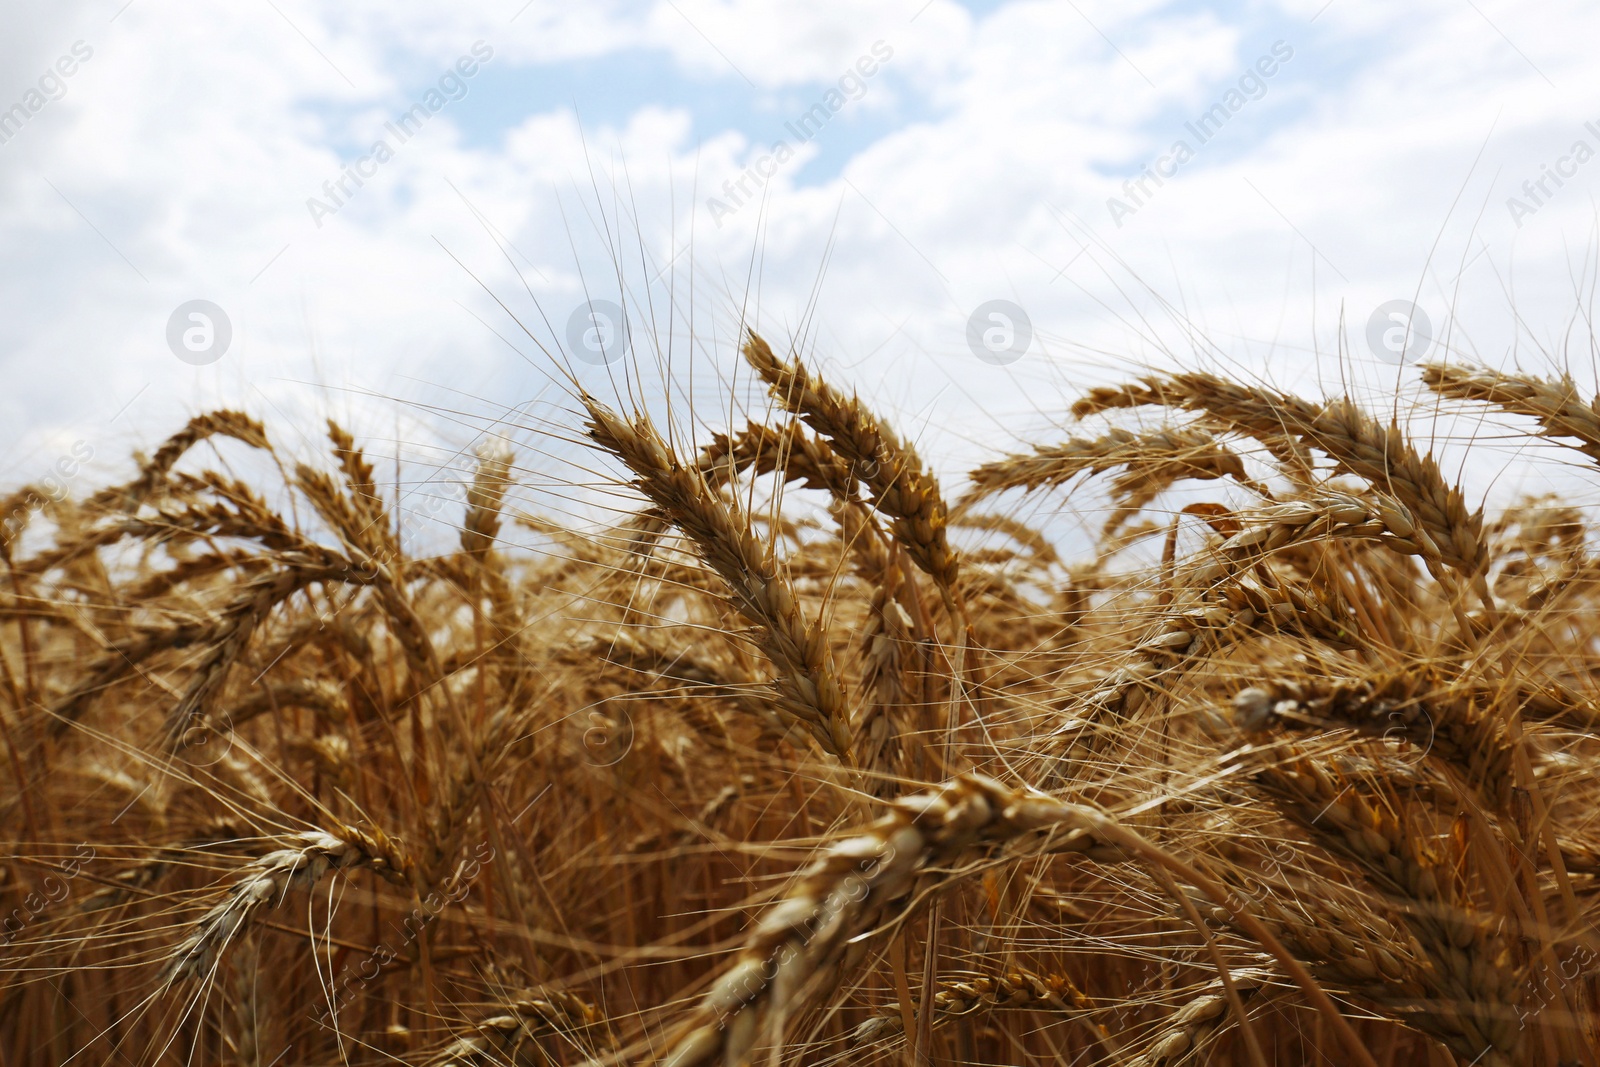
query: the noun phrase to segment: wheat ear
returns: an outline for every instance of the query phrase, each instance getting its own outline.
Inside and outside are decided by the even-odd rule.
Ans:
[[[941,980],[939,989],[932,997],[931,1007],[941,1021],[988,1010],[1007,1009],[1086,1013],[1093,1010],[1093,1005],[1066,974],[1041,975],[1021,969],[998,974],[986,974]],[[898,1002],[881,1006],[878,1013],[855,1027],[846,1041],[851,1048],[883,1040],[904,1030]]]
[[[1098,751],[1110,725],[1124,720],[1139,710],[1145,694],[1159,691],[1161,686],[1220,650],[1254,633],[1296,629],[1342,647],[1349,639],[1352,627],[1334,602],[1314,588],[1280,580],[1274,586],[1236,581],[1211,590],[1202,605],[1166,611],[1145,631],[1140,640],[1086,695],[1074,697],[1060,706],[1068,717],[1043,738],[1037,754],[1047,762],[1050,781],[1068,780]]]
[[[866,954],[865,932],[883,929],[904,918],[921,875],[944,881],[954,876],[943,872],[971,853],[990,850],[1029,834],[1043,834],[1037,849],[1054,853],[1076,853],[1103,861],[1131,860],[1162,868],[1206,894],[1278,961],[1329,1021],[1355,1063],[1376,1067],[1371,1055],[1303,965],[1233,894],[1206,874],[1096,810],[1041,794],[1014,790],[981,775],[967,774],[934,791],[894,801],[890,813],[859,834],[832,847],[802,873],[785,901],[768,911],[737,957],[705,996],[661,1062],[665,1067],[696,1067],[716,1061],[743,1063],[764,1029],[806,1003],[817,989]]]
[[[1545,436],[1576,439],[1574,448],[1600,463],[1600,396],[1585,402],[1578,393],[1576,385],[1568,375],[1554,380],[1481,368],[1469,368],[1426,363],[1420,368],[1423,383],[1436,393],[1447,398],[1476,401],[1496,406],[1505,411],[1537,419]]]
[[[261,423],[240,412],[229,410],[219,410],[194,416],[182,430],[167,439],[154,455],[140,465],[139,473],[133,481],[101,490],[89,498],[85,506],[90,511],[104,509],[132,512],[163,485],[176,462],[196,444],[213,436],[231,437],[255,448],[266,449],[270,446]]]
[[[725,582],[735,609],[758,629],[754,640],[779,672],[776,684],[781,711],[810,730],[824,750],[848,761],[852,735],[845,690],[822,627],[806,618],[787,578],[782,574],[769,546],[759,542],[739,505],[712,492],[699,468],[680,462],[646,416],[626,420],[590,396],[584,395],[591,435],[599,446],[619,457],[634,474],[634,484],[683,531],[708,566]]]
[[[874,506],[893,519],[893,532],[914,561],[946,591],[954,589],[959,573],[959,558],[948,542],[948,510],[935,477],[913,450],[854,397],[848,397],[811,372],[799,361],[787,362],[775,355],[766,341],[752,332],[742,350],[746,359],[766,383],[775,399],[829,442],[836,453],[852,464],[855,475],[869,488]]]
[[[1268,505],[1242,514],[1238,519],[1244,528],[1223,540],[1213,551],[1215,559],[1187,569],[1183,576],[1198,583],[1209,583],[1234,574],[1267,555],[1287,547],[1325,538],[1346,538],[1375,541],[1401,553],[1439,559],[1430,539],[1420,534],[1412,516],[1405,506],[1387,494],[1376,492],[1368,499],[1325,489],[1307,498]]]
[[[500,531],[502,506],[511,481],[511,471],[514,455],[509,449],[495,443],[479,449],[479,460],[473,481],[467,491],[467,509],[460,535],[462,552],[481,559],[489,553]]]
[[[1229,1023],[1229,1003],[1220,978],[1211,981],[1163,1023],[1159,1032],[1151,1038],[1142,1050],[1126,1063],[1126,1067],[1170,1067],[1199,1062],[1195,1057],[1216,1039]],[[1270,972],[1257,968],[1244,968],[1232,971],[1231,976],[1241,996],[1253,997],[1266,987]]]
[[[364,834],[346,826],[338,835],[318,829],[291,838],[288,847],[263,855],[249,864],[223,901],[211,908],[197,923],[194,930],[176,948],[160,974],[165,987],[188,978],[210,976],[230,941],[263,909],[278,907],[291,889],[311,888],[330,872],[365,868],[399,882],[412,864],[391,840],[381,835]]]
[[[1147,379],[1135,386],[1093,391],[1072,406],[1077,417],[1113,408],[1158,404],[1200,413],[1203,418],[1230,430],[1251,435],[1271,448],[1288,434],[1299,449],[1316,448],[1334,459],[1336,471],[1350,473],[1405,504],[1416,517],[1418,538],[1426,538],[1427,553],[1472,582],[1486,599],[1488,590],[1482,584],[1489,553],[1482,533],[1483,513],[1467,511],[1460,489],[1445,482],[1433,457],[1420,455],[1396,425],[1385,426],[1348,399],[1337,399],[1318,405],[1291,395],[1225,381],[1211,374],[1197,372]]]
[[[1354,861],[1375,884],[1389,892],[1401,907],[1402,917],[1432,965],[1424,974],[1432,1003],[1418,1013],[1416,1025],[1446,1042],[1453,1050],[1489,1067],[1509,1067],[1522,1040],[1514,1010],[1519,992],[1504,935],[1457,899],[1455,870],[1429,856],[1413,831],[1394,813],[1405,808],[1396,798],[1388,798],[1381,808],[1356,791],[1344,787],[1316,760],[1246,745],[1232,755],[1251,768],[1255,779],[1289,816],[1330,851]]]
[[[1434,683],[1424,672],[1404,671],[1364,678],[1274,678],[1240,692],[1233,701],[1241,726],[1250,731],[1276,724],[1301,724],[1320,729],[1348,727],[1383,736],[1401,736],[1418,749],[1453,765],[1467,781],[1481,788],[1497,808],[1504,809],[1513,788],[1512,747],[1502,717]]]
[[[976,468],[969,476],[974,488],[957,506],[957,513],[993,493],[1015,488],[1031,490],[1061,485],[1083,472],[1098,474],[1117,467],[1125,468],[1110,485],[1116,507],[1103,526],[1102,536],[1109,536],[1170,485],[1182,479],[1216,480],[1229,477],[1264,498],[1272,498],[1268,488],[1246,474],[1242,458],[1210,434],[1194,427],[1169,427],[1138,433],[1116,426],[1098,438],[1073,438],[1059,445],[1036,446],[1032,453],[1014,454]]]
[[[572,994],[558,991],[544,991],[510,1000],[495,1014],[476,1023],[471,1034],[458,1037],[445,1048],[423,1061],[425,1067],[494,1067],[505,1064],[541,1064],[552,1062],[537,1045],[541,1038],[557,1035],[569,1040],[600,1025],[603,1021],[594,1007]]]

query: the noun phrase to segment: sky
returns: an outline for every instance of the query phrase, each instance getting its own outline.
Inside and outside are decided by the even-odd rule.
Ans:
[[[891,417],[940,469],[953,470],[1067,428],[1066,408],[1081,389],[1156,368],[1211,369],[1306,392],[1343,388],[1381,404],[1415,382],[1418,357],[1565,371],[1600,392],[1588,320],[1596,271],[1600,136],[1600,7],[1573,2],[1315,0],[1253,3],[686,0],[634,3],[251,0],[10,0],[0,54],[0,459],[8,485],[43,477],[65,456],[94,455],[73,477],[101,478],[205,409],[235,406],[263,419],[291,452],[320,449],[323,418],[345,422],[379,455],[443,469],[490,433],[514,438],[526,483],[573,478],[574,383],[623,404],[669,397],[691,436],[729,421],[728,389],[748,384],[736,347],[745,326],[797,352]]]

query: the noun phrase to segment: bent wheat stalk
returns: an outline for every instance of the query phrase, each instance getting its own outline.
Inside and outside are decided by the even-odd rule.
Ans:
[[[1418,1014],[1418,1025],[1473,1061],[1494,1067],[1510,1067],[1523,1038],[1514,1013],[1519,993],[1506,938],[1491,916],[1476,912],[1457,887],[1458,867],[1447,859],[1434,857],[1405,818],[1405,806],[1395,797],[1383,798],[1381,807],[1356,791],[1343,786],[1325,766],[1290,749],[1287,754],[1246,745],[1232,754],[1232,759],[1250,768],[1255,781],[1280,803],[1283,811],[1333,853],[1354,861],[1373,883],[1389,892],[1433,967],[1421,975],[1433,1003]],[[1240,702],[1245,715],[1255,705],[1254,696]]]
[[[1555,380],[1482,368],[1470,368],[1426,363],[1420,368],[1422,383],[1441,396],[1490,404],[1509,412],[1534,418],[1539,422],[1542,432],[1549,437],[1575,439],[1578,444],[1570,445],[1600,463],[1600,396],[1585,402],[1579,395],[1574,380],[1565,375]]]
[[[782,574],[769,545],[759,543],[739,505],[712,492],[699,468],[681,463],[645,415],[628,421],[585,394],[591,436],[600,447],[620,458],[635,475],[634,483],[689,539],[704,560],[726,583],[735,609],[757,628],[756,643],[780,672],[776,684],[781,710],[807,728],[825,750],[849,762],[851,748],[851,726],[844,686],[820,625],[806,618],[787,578]]]
[[[701,1001],[660,1062],[664,1067],[692,1067],[717,1061],[744,1063],[765,1029],[806,1003],[818,987],[844,972],[868,951],[863,934],[901,920],[920,876],[949,879],[937,873],[968,856],[1029,835],[1040,835],[1036,848],[1051,853],[1074,852],[1102,859],[1129,859],[1163,868],[1207,895],[1276,959],[1327,1019],[1355,1063],[1377,1067],[1368,1051],[1308,971],[1233,894],[1206,874],[1096,810],[1038,794],[1012,790],[991,779],[969,773],[934,791],[896,800],[889,814],[854,837],[833,846],[805,870],[785,901],[768,911],[737,957]]]
[[[1234,704],[1241,725],[1250,730],[1299,723],[1317,728],[1348,727],[1388,737],[1403,737],[1419,750],[1456,767],[1465,780],[1478,787],[1502,810],[1509,801],[1514,783],[1511,745],[1503,719],[1450,692],[1420,671],[1408,670],[1366,678],[1275,678],[1239,692]]]
[[[210,909],[174,951],[159,976],[165,988],[188,978],[209,978],[230,942],[262,909],[278,907],[291,889],[312,888],[329,872],[365,868],[399,883],[412,865],[387,837],[360,833],[352,828],[342,828],[338,836],[322,830],[309,831],[289,840],[291,846],[268,853],[249,864],[231,888],[226,899]]]
[[[1064,484],[1083,472],[1099,474],[1116,467],[1125,468],[1110,487],[1117,507],[1103,524],[1102,536],[1109,536],[1175,482],[1185,479],[1214,480],[1229,478],[1265,499],[1273,496],[1267,487],[1246,474],[1243,459],[1208,433],[1193,427],[1169,427],[1138,433],[1116,426],[1098,438],[1073,438],[1060,445],[1036,446],[1032,453],[1014,454],[976,468],[970,476],[974,488],[957,506],[958,512],[995,493],[1017,487],[1029,491]]]
[[[1488,562],[1482,511],[1468,512],[1460,489],[1445,482],[1433,457],[1419,454],[1396,424],[1384,425],[1348,399],[1338,398],[1318,405],[1288,394],[1225,381],[1206,372],[1147,378],[1136,385],[1093,390],[1072,406],[1076,417],[1116,408],[1161,405],[1199,413],[1206,421],[1255,437],[1269,446],[1289,434],[1300,448],[1316,448],[1335,460],[1335,471],[1354,475],[1405,504],[1416,517],[1423,558],[1432,567],[1440,564],[1461,574],[1492,607],[1483,581]]]
[[[936,479],[914,450],[853,397],[848,397],[812,373],[800,361],[787,362],[775,355],[766,341],[752,332],[742,350],[746,359],[766,383],[775,399],[829,442],[835,451],[854,466],[854,473],[871,491],[873,504],[893,520],[893,531],[914,561],[948,593],[955,588],[960,568],[959,558],[948,542],[948,510]]]

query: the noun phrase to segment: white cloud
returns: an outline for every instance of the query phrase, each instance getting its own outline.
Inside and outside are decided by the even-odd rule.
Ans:
[[[26,478],[74,439],[90,438],[101,458],[162,435],[190,410],[230,403],[316,435],[323,409],[392,437],[395,409],[367,394],[467,412],[446,418],[413,407],[405,416],[450,440],[467,440],[472,422],[535,394],[551,369],[468,271],[532,326],[538,319],[525,280],[559,336],[584,290],[616,297],[612,255],[628,262],[628,292],[683,376],[729,374],[739,308],[773,335],[803,330],[817,359],[927,435],[931,454],[1000,444],[1090,380],[1126,375],[1133,361],[1230,363],[1292,385],[1344,379],[1381,391],[1394,374],[1365,351],[1365,318],[1380,301],[1414,294],[1465,354],[1497,362],[1542,343],[1594,378],[1588,341],[1564,347],[1578,278],[1592,282],[1598,159],[1516,226],[1505,201],[1559,158],[1600,114],[1600,73],[1586,56],[1600,13],[1572,2],[1523,21],[1511,3],[1388,5],[1352,0],[1256,8],[1237,16],[1154,3],[1011,3],[980,17],[953,5],[762,4],[705,0],[613,5],[497,4],[491,15],[422,4],[132,5],[111,22],[120,2],[30,7],[0,47],[0,101],[15,99],[80,38],[95,48],[67,88],[0,149],[0,351],[11,387],[0,398],[12,478]],[[858,105],[879,115],[919,114],[858,151],[837,176],[800,183],[791,164],[719,230],[704,200],[764,148],[626,78],[626,57],[644,47],[670,55],[684,78],[761,101],[810,99],[880,38],[895,54]],[[319,229],[305,206],[363,145],[480,38],[504,67],[585,57],[618,60],[619,94],[638,101],[623,122],[580,129],[570,110],[532,114],[490,145],[462,140],[456,117],[475,97],[445,107]],[[1118,229],[1105,204],[1279,37],[1297,53],[1268,88]],[[977,362],[965,346],[965,316],[994,296],[1022,303],[1038,330],[1035,350],[1008,370]],[[166,316],[191,297],[214,299],[235,319],[236,347],[210,368],[183,365],[165,347]],[[1342,313],[1351,353],[1341,367],[1337,332]],[[701,348],[685,345],[691,309]],[[527,365],[492,330],[535,357]]]

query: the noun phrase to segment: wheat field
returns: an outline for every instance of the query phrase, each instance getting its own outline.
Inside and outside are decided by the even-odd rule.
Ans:
[[[1301,397],[1203,372],[1156,374],[1061,401],[1071,432],[950,479],[859,398],[751,333],[741,351],[767,399],[701,438],[573,386],[570,425],[611,517],[596,523],[533,506],[539,455],[480,449],[448,550],[423,550],[362,442],[332,421],[322,454],[296,454],[250,414],[221,409],[193,418],[121,483],[56,501],[27,486],[5,499],[0,594],[0,912],[0,1064],[664,1064],[1547,1065],[1598,1064],[1599,851],[1595,516],[1564,500],[1532,497],[1485,514],[1395,412],[1344,397]],[[1600,404],[1567,378],[1429,364],[1416,406],[1461,414],[1591,480],[1600,480]],[[1096,544],[1072,553],[1038,516],[1072,513],[1098,499]]]

